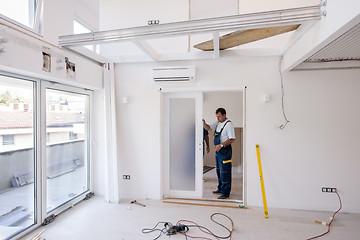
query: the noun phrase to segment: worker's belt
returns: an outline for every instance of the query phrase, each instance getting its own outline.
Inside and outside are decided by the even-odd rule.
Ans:
[[[230,160],[227,160],[223,161],[223,164],[227,163],[232,162],[231,158]]]

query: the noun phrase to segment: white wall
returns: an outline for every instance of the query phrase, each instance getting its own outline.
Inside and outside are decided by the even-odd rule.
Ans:
[[[96,194],[104,195],[104,187],[105,157],[104,146],[105,140],[104,115],[104,98],[102,89],[103,87],[103,75],[102,67],[95,63],[71,52],[52,46],[58,44],[58,35],[73,34],[73,20],[77,19],[92,29],[99,29],[99,0],[79,0],[73,1],[67,0],[63,1],[47,0],[44,1],[43,30],[43,37],[35,35],[38,40],[4,26],[0,24],[0,36],[6,38],[9,42],[0,44],[0,48],[5,48],[6,52],[0,54],[0,70],[24,75],[80,87],[95,89],[94,93],[92,114],[94,118],[91,119],[92,129],[91,136],[93,140],[91,154],[94,160],[93,165],[94,173],[93,184]],[[42,52],[44,49],[52,55],[52,66],[51,73],[42,71]],[[68,57],[70,61],[76,64],[76,78],[72,79],[66,76],[64,57]],[[58,58],[62,60],[62,63],[57,63]],[[57,67],[63,68],[57,71]]]
[[[43,34],[45,39],[50,42],[54,44],[58,44],[58,36],[62,35],[66,35],[73,34],[73,20],[77,19],[91,29],[99,30],[99,0],[65,0],[61,1],[51,0],[44,1],[44,25],[43,23],[44,30]]]
[[[99,89],[102,89],[102,67],[93,62],[71,52],[53,46],[58,44],[58,35],[73,34],[73,21],[75,17],[80,18],[97,28],[99,24],[98,14],[86,7],[80,0],[76,1],[68,1],[44,1],[43,30],[43,37],[35,35],[35,38],[29,36],[2,25],[0,25],[0,36],[4,37],[9,41],[6,43],[2,43],[0,47],[5,49],[6,52],[0,54],[0,70],[11,71],[27,75],[31,74],[32,76],[57,82],[62,82],[71,85]],[[76,78],[67,77],[66,72],[64,58],[68,57],[70,62],[76,63]],[[51,73],[42,70],[43,59],[42,52],[44,51],[51,54]],[[39,42],[36,38],[43,40]],[[56,62],[59,60],[63,62]],[[10,24],[3,21],[6,24]]]
[[[192,86],[199,87],[247,86],[246,170],[247,174],[247,201],[250,206],[261,206],[261,196],[255,148],[255,144],[260,144],[267,198],[269,207],[279,207],[333,211],[338,207],[337,198],[334,194],[321,193],[321,186],[337,187],[344,203],[344,211],[353,212],[360,212],[360,207],[357,200],[360,194],[353,190],[360,179],[357,171],[360,167],[356,147],[360,130],[357,120],[360,116],[358,109],[360,83],[358,77],[360,70],[293,72],[284,75],[286,113],[291,123],[282,131],[277,127],[284,122],[281,109],[280,79],[278,69],[279,57],[238,59],[234,58],[186,62],[190,65],[195,65],[198,71],[197,80]],[[124,174],[131,174],[131,180],[119,180],[121,196],[160,198],[161,189],[160,134],[160,100],[159,85],[154,84],[151,79],[151,68],[161,64],[116,64],[117,117],[118,121],[119,178]],[[263,100],[263,94],[269,94],[272,100],[266,104]],[[122,99],[126,95],[129,99],[129,104],[122,104]],[[184,65],[184,62],[174,62],[170,65]]]
[[[110,0],[101,0],[100,5],[100,14],[101,18],[100,25],[100,30],[108,30],[133,27],[144,26],[148,26],[148,20],[159,20],[160,24],[183,21],[187,21],[189,14],[189,4],[188,0],[174,0],[170,1],[160,0],[145,1],[137,0],[130,1],[126,0],[120,0],[116,1]],[[187,36],[182,36],[163,39],[154,39],[148,40],[151,45],[158,53],[169,52],[179,52],[186,51],[188,46]],[[120,43],[101,45],[101,53],[107,56],[115,56],[119,53],[130,55],[144,55],[144,53],[140,50],[131,42]]]
[[[106,169],[106,152],[104,144],[106,142],[105,113],[105,100],[104,91],[94,91],[93,95],[93,99],[91,113],[93,117],[92,121],[90,122],[92,131],[91,134],[91,155],[93,160],[92,165],[92,180],[93,190],[96,195],[105,196],[106,194],[106,173],[105,175]]]
[[[278,0],[274,0],[270,1],[264,0],[253,1],[245,0],[239,0],[239,13],[242,14],[257,12],[265,11],[269,11],[282,9],[293,8],[308,6],[312,6],[320,4],[320,0],[294,0],[290,1]]]
[[[243,93],[240,91],[221,91],[217,92],[203,92],[203,117],[209,125],[213,123],[218,120],[216,120],[215,112],[217,108],[221,107],[225,108],[227,112],[227,116],[233,123],[235,127],[243,127]]]

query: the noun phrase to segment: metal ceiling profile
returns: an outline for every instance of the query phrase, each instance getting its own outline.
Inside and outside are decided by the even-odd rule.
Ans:
[[[161,38],[214,32],[242,30],[288,25],[297,24],[301,24],[310,21],[318,20],[326,13],[322,9],[326,2],[322,1],[320,5],[262,12],[230,16],[195,20],[147,26],[146,26],[95,32],[60,36],[59,39],[59,45],[63,47],[67,47],[94,44],[107,43],[123,41],[137,41],[149,39]]]
[[[360,23],[357,24],[326,45],[293,69],[294,70],[312,70],[333,69],[356,68],[360,68]]]

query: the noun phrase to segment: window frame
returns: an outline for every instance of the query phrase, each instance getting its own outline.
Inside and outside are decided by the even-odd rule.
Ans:
[[[3,22],[7,23],[12,27],[13,27],[18,30],[25,30],[29,32],[42,37],[42,31],[41,27],[42,23],[41,18],[42,20],[43,0],[33,0],[38,2],[34,3],[36,4],[35,9],[35,14],[34,19],[33,28],[32,28],[21,23],[15,20],[0,13],[0,21]]]
[[[34,167],[35,171],[34,176],[34,184],[36,183],[34,189],[35,193],[34,196],[36,197],[34,205],[35,209],[34,213],[35,217],[35,223],[21,230],[15,234],[7,236],[6,239],[18,239],[28,234],[40,226],[46,217],[50,216],[52,214],[56,215],[72,207],[77,203],[83,200],[86,194],[93,191],[93,164],[91,144],[92,140],[91,127],[92,122],[91,118],[93,115],[93,109],[92,105],[93,91],[88,89],[84,89],[79,87],[71,86],[60,83],[54,83],[52,79],[40,78],[30,73],[24,73],[15,69],[9,70],[0,68],[0,76],[3,76],[33,82],[33,102],[34,132],[33,137],[35,146],[34,147]],[[71,92],[89,95],[87,105],[87,117],[88,121],[87,130],[88,134],[87,151],[87,159],[88,163],[87,170],[89,175],[87,181],[89,189],[64,204],[48,214],[46,208],[46,184],[46,171],[41,172],[46,164],[46,144],[46,129],[44,112],[47,110],[43,108],[46,104],[46,97],[43,93],[45,86],[53,86],[49,88],[57,90],[67,89]]]
[[[37,222],[27,227],[12,235],[7,236],[6,240],[7,239],[19,238],[29,233],[37,228],[41,225],[41,209],[42,205],[41,200],[41,188],[39,188],[41,183],[40,173],[41,171],[40,165],[41,161],[41,156],[39,153],[41,152],[40,145],[40,138],[37,136],[40,136],[40,111],[37,109],[40,109],[40,79],[11,72],[0,70],[0,76],[2,76],[19,79],[20,80],[33,82],[33,120],[34,118],[33,127],[34,131],[33,135],[34,149],[34,184],[35,184],[34,189],[35,193],[34,196],[36,197],[34,205],[35,209],[34,212],[35,218],[33,219]]]
[[[46,90],[48,89],[55,90],[84,95],[88,95],[88,99],[86,107],[87,110],[86,115],[88,122],[86,127],[87,133],[87,141],[87,171],[89,175],[87,181],[89,188],[85,191],[48,212],[47,207],[47,184],[46,171],[42,171],[42,203],[42,221],[43,221],[52,214],[57,215],[62,212],[73,206],[84,199],[87,194],[93,191],[92,174],[92,170],[91,141],[91,121],[90,117],[92,116],[91,110],[92,98],[92,91],[76,87],[53,82],[43,81],[41,84],[41,97],[42,95],[41,104],[41,126],[45,126],[41,134],[41,139],[46,139]],[[47,169],[46,162],[46,140],[42,145],[43,151],[41,152],[42,156],[42,161],[41,165],[42,169]]]

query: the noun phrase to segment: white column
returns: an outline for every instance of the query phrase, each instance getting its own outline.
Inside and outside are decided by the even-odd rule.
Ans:
[[[106,172],[106,188],[105,199],[107,202],[118,203],[119,201],[119,186],[118,177],[117,154],[116,121],[115,93],[114,74],[114,63],[107,63],[104,67],[104,78],[105,100],[105,110],[106,114],[105,118],[106,130]]]

